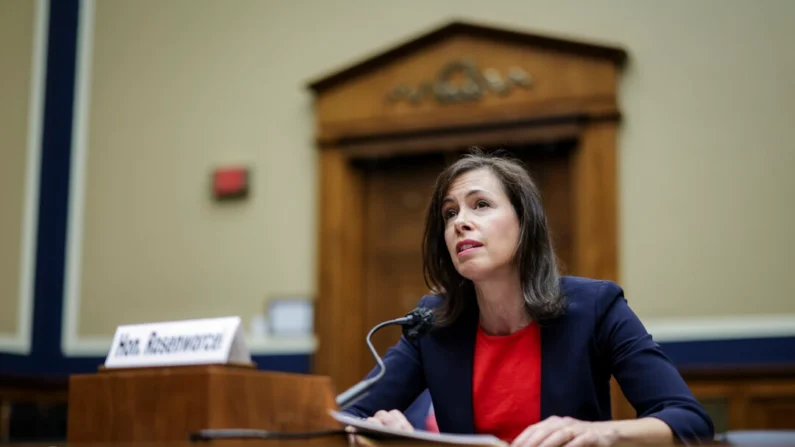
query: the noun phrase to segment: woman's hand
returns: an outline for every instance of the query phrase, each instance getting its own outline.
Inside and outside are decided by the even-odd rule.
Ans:
[[[366,421],[374,424],[397,429],[401,429],[409,431],[414,431],[413,427],[402,413],[397,410],[386,411],[380,410],[372,417],[367,418]],[[373,444],[366,442],[359,436],[358,436],[355,428],[349,426],[345,429],[348,434],[348,442],[349,446],[372,446]]]
[[[598,422],[587,422],[568,417],[553,416],[527,428],[513,441],[512,446],[533,447],[556,447],[561,446],[574,447],[591,446],[606,447],[615,444],[618,440],[618,431],[608,423]]]
[[[378,424],[386,427],[411,431],[415,430],[411,424],[401,412],[397,410],[388,411],[380,410],[373,415],[375,416],[367,418],[367,422]]]

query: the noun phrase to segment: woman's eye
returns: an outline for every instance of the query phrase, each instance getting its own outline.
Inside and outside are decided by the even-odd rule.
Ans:
[[[455,217],[456,213],[457,212],[453,209],[449,209],[445,211],[444,210],[443,215],[444,219],[447,220],[451,218]]]
[[[476,208],[486,207],[490,206],[489,203],[484,200],[480,200],[476,202]]]

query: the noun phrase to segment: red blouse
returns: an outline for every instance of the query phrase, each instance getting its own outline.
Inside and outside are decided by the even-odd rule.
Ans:
[[[533,323],[516,333],[506,336],[490,336],[478,325],[474,357],[473,384],[473,400],[474,420],[476,433],[491,434],[507,442],[511,442],[515,438],[527,427],[540,421],[541,359],[540,327]]]

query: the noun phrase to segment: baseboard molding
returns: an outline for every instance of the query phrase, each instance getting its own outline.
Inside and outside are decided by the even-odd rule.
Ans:
[[[693,318],[687,317],[663,319],[649,319],[643,322],[646,328],[657,342],[675,342],[708,341],[767,338],[790,337],[795,336],[795,315],[784,314],[782,315],[757,315],[714,317],[703,317]]]

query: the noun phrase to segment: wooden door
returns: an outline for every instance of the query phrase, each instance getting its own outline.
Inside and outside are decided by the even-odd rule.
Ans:
[[[406,156],[369,161],[359,164],[364,171],[365,192],[364,247],[363,263],[365,272],[362,316],[366,331],[382,321],[401,317],[415,308],[419,300],[429,290],[424,281],[422,269],[422,238],[426,213],[436,176],[446,165],[442,154]],[[381,329],[373,338],[373,345],[381,355],[400,338],[401,328],[394,326]],[[362,342],[362,353],[365,357],[362,374],[370,370],[374,363],[365,344]]]
[[[419,299],[430,291],[424,281],[422,269],[422,240],[426,213],[435,178],[447,164],[455,160],[458,153],[436,153],[422,156],[404,156],[356,162],[358,169],[362,170],[365,190],[363,236],[364,292],[363,327],[368,330],[379,322],[403,316],[415,307]],[[544,145],[515,146],[505,150],[521,160],[533,177],[542,193],[555,246],[564,271],[572,258],[572,193],[570,171],[570,150],[575,142],[558,142]],[[373,339],[373,345],[382,356],[398,339],[401,333],[400,327],[383,328]],[[375,364],[363,341],[360,353],[363,357],[361,375],[366,374]]]

